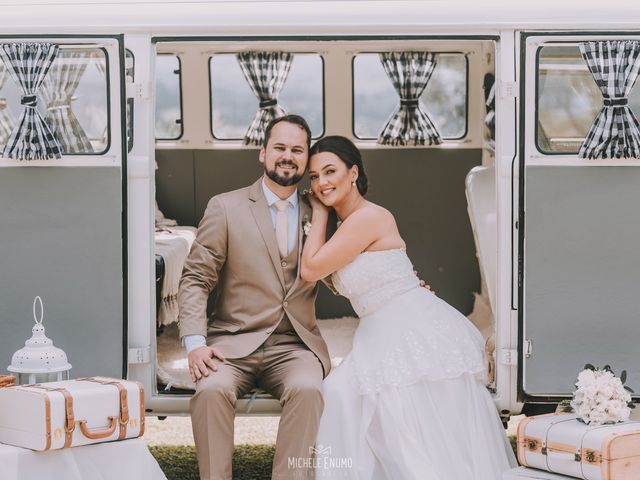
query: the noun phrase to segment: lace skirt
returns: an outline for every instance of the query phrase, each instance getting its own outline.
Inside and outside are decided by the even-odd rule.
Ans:
[[[503,472],[517,465],[491,396],[484,385],[485,368],[482,337],[475,327],[460,313],[428,291],[418,288],[401,295],[373,313],[362,318],[354,339],[353,349],[340,366],[333,370],[323,384],[325,405],[317,440],[316,474],[318,479],[331,478],[358,480],[499,480]]]
[[[484,341],[481,334],[471,322],[454,308],[426,289],[418,287],[396,297],[381,308],[361,318],[359,326],[354,336],[351,357],[351,378],[362,394],[377,392],[389,386],[406,386],[423,379],[435,381],[457,377],[464,374],[472,375],[483,381],[486,377],[484,353]]]

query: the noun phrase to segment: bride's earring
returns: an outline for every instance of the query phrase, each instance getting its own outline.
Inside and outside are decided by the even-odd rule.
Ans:
[[[355,187],[356,183],[354,180],[351,184],[352,188]]]

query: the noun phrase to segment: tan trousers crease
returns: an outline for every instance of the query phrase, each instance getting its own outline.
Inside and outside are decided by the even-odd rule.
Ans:
[[[305,468],[296,468],[301,464],[295,460],[301,458],[308,459],[311,455],[311,448],[315,443],[319,421],[323,408],[322,391],[323,369],[317,358],[296,335],[273,334],[255,351],[245,358],[227,359],[224,363],[214,359],[219,369],[197,382],[196,391],[191,400],[190,409],[201,480],[232,480],[232,463],[234,440],[235,401],[257,386],[277,397],[282,406],[272,473],[272,479],[306,480],[315,478],[313,470]]]

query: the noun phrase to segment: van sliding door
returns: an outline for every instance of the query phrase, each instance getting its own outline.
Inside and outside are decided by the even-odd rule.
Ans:
[[[32,303],[37,294],[43,299],[45,332],[67,355],[72,366],[71,377],[98,375],[120,377],[126,373],[125,351],[127,326],[126,271],[126,163],[123,79],[124,52],[122,36],[64,35],[28,36],[0,36],[0,49],[13,53],[13,61],[0,61],[0,151],[4,149],[0,163],[0,347],[0,371],[10,364],[12,355],[30,337],[33,324]],[[20,120],[24,110],[35,107],[44,120],[37,127],[49,132],[30,145],[19,138],[26,135]],[[31,69],[29,83],[38,75],[45,77],[35,91],[25,93],[18,76],[7,63],[21,62],[23,73]]]
[[[587,63],[602,62],[606,49],[619,48],[610,41],[640,39],[640,33],[610,34],[522,33],[521,44],[519,223],[519,351],[519,397],[526,401],[554,400],[571,395],[579,371],[588,363],[601,367],[608,364],[618,374],[624,369],[628,370],[628,384],[637,391],[640,386],[640,364],[638,360],[638,340],[640,336],[640,309],[638,301],[640,286],[640,163],[637,150],[624,159],[606,147],[605,154],[599,153],[598,138],[603,139],[602,129],[591,129],[595,121],[613,113],[604,107],[612,98],[599,89]],[[640,81],[628,95],[617,94],[619,105],[628,104],[637,118],[640,113]]]

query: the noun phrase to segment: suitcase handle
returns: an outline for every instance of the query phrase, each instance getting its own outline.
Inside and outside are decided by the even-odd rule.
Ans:
[[[110,426],[102,430],[94,431],[92,432],[88,429],[86,420],[82,420],[78,421],[80,429],[84,436],[88,438],[93,440],[102,439],[111,436],[115,431],[119,417],[111,416],[107,418],[111,421]]]

